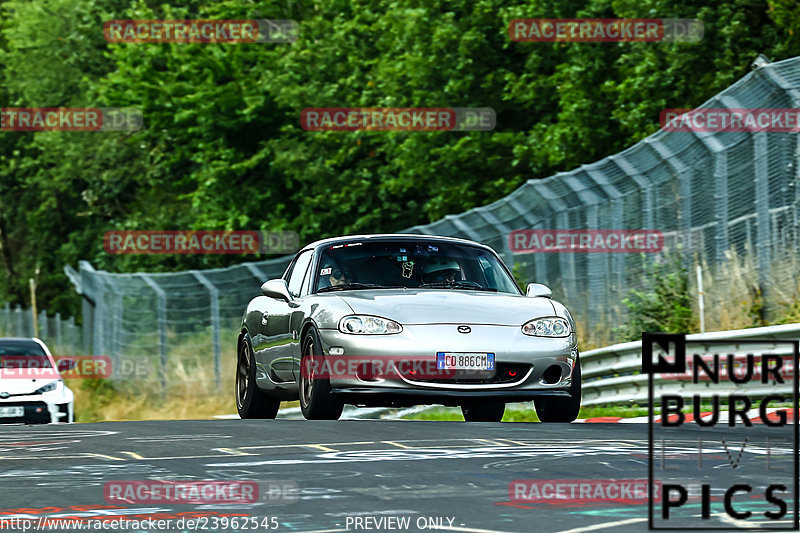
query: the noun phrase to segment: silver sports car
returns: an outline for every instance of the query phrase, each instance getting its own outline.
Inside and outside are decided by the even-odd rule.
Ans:
[[[574,321],[565,306],[551,299],[548,287],[530,283],[524,296],[504,264],[491,248],[471,241],[452,238],[400,234],[338,237],[309,244],[298,253],[282,277],[265,282],[244,313],[237,348],[236,402],[240,418],[275,418],[281,401],[299,399],[304,417],[311,419],[339,419],[345,402],[359,406],[408,406],[427,403],[460,406],[467,421],[500,421],[507,403],[533,400],[540,420],[547,422],[570,422],[577,417],[581,396],[580,366]]]

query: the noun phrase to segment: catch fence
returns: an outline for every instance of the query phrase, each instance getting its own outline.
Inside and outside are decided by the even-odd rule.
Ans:
[[[554,297],[568,305],[581,328],[589,329],[622,323],[626,314],[622,301],[632,289],[648,284],[648,266],[668,252],[679,253],[684,266],[707,265],[706,290],[725,295],[725,303],[739,300],[742,291],[781,292],[792,295],[797,283],[800,216],[800,136],[796,133],[740,132],[685,132],[661,130],[621,153],[548,178],[530,180],[504,199],[432,223],[408,228],[403,232],[467,238],[493,246],[528,281],[543,282],[552,288]],[[198,357],[207,365],[212,365],[217,384],[223,371],[224,351],[234,351],[236,327],[247,301],[257,294],[262,281],[282,275],[289,257],[246,263],[227,268],[173,273],[140,273],[118,274],[94,270],[88,262],[80,262],[79,271],[67,267],[67,273],[83,298],[84,346],[94,354],[156,357],[163,368],[171,357]],[[642,254],[620,253],[514,253],[509,244],[510,233],[520,230],[590,229],[657,230],[665,235],[665,252]],[[760,67],[706,103],[700,108],[800,108],[800,57]],[[750,286],[734,285],[735,279],[720,272],[737,257],[750,259],[755,277]],[[709,312],[718,313],[721,309],[710,306]]]
[[[25,309],[18,305],[12,309],[9,304],[5,304],[0,310],[0,337],[37,337],[44,341],[54,353],[69,354],[84,354],[82,326],[76,325],[74,317],[62,319],[60,313],[49,316],[46,310],[42,310],[36,315],[35,320],[33,310]]]

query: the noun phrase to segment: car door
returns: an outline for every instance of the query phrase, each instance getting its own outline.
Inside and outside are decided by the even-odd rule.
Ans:
[[[294,382],[292,352],[292,346],[293,338],[290,323],[291,313],[298,307],[295,302],[287,302],[281,299],[265,297],[266,301],[264,306],[260,310],[262,315],[260,319],[258,341],[253,337],[254,348],[257,360],[261,363],[272,381],[277,382]],[[293,299],[299,297],[302,283],[311,261],[312,251],[308,250],[299,254],[284,276]]]

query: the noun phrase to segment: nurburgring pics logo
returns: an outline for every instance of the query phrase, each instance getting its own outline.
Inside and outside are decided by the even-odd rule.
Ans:
[[[23,132],[46,131],[137,131],[143,127],[143,118],[141,110],[133,108],[100,108],[88,107],[74,108],[52,107],[2,107],[0,111],[0,131],[14,131]]]
[[[528,18],[526,19],[515,19],[510,22],[508,31],[510,40],[520,42],[698,42],[703,39],[704,31],[703,21],[697,19],[638,19],[558,18]]]
[[[104,22],[103,33],[108,43],[227,43],[231,44],[254,43],[289,43],[297,40],[299,32],[299,24],[293,20],[252,19],[244,20],[204,20],[200,19],[178,20],[144,19],[142,20],[121,19]]]
[[[660,114],[660,123],[662,130],[670,132],[754,132],[797,133],[800,129],[800,109],[794,108],[713,108],[699,109],[665,109]]]
[[[662,232],[657,230],[559,230],[515,230],[509,233],[509,248],[512,253],[653,253],[660,252],[665,244]]]
[[[293,231],[204,231],[185,230],[181,231],[110,231],[105,233],[103,241],[105,251],[110,254],[283,254],[294,253],[299,247],[299,235]]]
[[[800,341],[794,340],[724,338],[688,340],[683,334],[642,333],[642,372],[648,375],[649,479],[649,529],[688,530],[796,530],[800,524],[800,506],[798,500],[798,379],[796,371]],[[660,484],[660,495],[654,491]],[[776,409],[780,405],[792,407]]]
[[[301,127],[307,131],[490,131],[495,129],[497,116],[492,108],[449,108],[443,107],[421,108],[366,107],[350,108],[341,108],[307,108],[302,111],[300,119]]]

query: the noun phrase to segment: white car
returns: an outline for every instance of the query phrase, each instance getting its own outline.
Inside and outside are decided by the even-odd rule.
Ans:
[[[74,421],[74,394],[64,383],[55,360],[47,347],[41,340],[34,338],[0,338],[0,423],[70,423]]]

